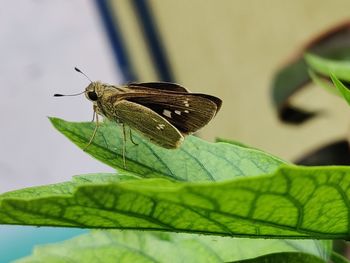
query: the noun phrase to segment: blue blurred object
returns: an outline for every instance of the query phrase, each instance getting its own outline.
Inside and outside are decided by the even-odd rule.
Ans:
[[[137,17],[139,27],[147,47],[147,51],[152,60],[154,68],[158,75],[158,80],[172,82],[176,82],[171,68],[171,64],[168,57],[165,46],[158,31],[158,27],[153,14],[149,1],[145,0],[132,0],[130,1],[135,17]],[[123,32],[120,28],[118,15],[110,6],[110,2],[114,0],[107,1],[105,0],[95,0],[96,5],[101,17],[115,55],[115,59],[124,77],[124,82],[135,81],[139,80],[137,73],[132,63],[128,49],[125,43]],[[126,3],[116,2],[116,5],[122,5]]]
[[[32,253],[34,246],[44,244],[62,241],[73,237],[77,235],[82,234],[89,231],[84,229],[70,228],[39,227],[23,226],[0,226],[0,234],[1,232],[0,241],[0,262],[4,263],[9,262],[22,257],[28,256]]]

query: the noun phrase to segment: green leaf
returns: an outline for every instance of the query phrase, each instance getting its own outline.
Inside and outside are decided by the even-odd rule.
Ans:
[[[72,186],[68,183],[36,188],[31,188],[8,193],[0,196],[0,224],[64,226],[91,228],[103,228],[157,230],[176,232],[201,233],[211,235],[253,237],[333,239],[338,238],[348,238],[350,230],[349,222],[350,206],[350,167],[314,167],[308,168],[292,166],[281,168],[271,175],[238,178],[223,182],[178,182],[161,179],[116,180],[113,176],[110,183],[101,177],[95,177],[93,182],[82,183],[85,180],[74,180]]]
[[[313,70],[326,76],[328,76],[332,73],[336,75],[339,78],[343,80],[350,81],[350,61],[345,61],[335,60],[324,58],[310,53],[306,53],[308,54],[305,54],[305,58],[308,64]]]
[[[329,259],[330,249],[329,242],[306,240],[302,241],[298,240],[261,240],[239,239],[219,237],[211,237],[195,235],[181,234],[151,233],[146,233],[126,231],[93,231],[89,233],[61,243],[39,246],[35,248],[33,255],[17,261],[17,263],[44,262],[95,262],[99,261],[108,262],[174,262],[208,262],[212,263],[233,262],[258,257],[264,255],[268,259],[287,259],[291,261],[278,260],[273,262],[313,262],[317,263],[321,262],[325,262]],[[255,259],[251,262],[258,262],[262,259]],[[272,262],[270,261],[261,261],[262,262]]]
[[[350,91],[337,77],[333,74],[330,75],[330,76],[335,86],[339,92],[349,105],[350,105]]]
[[[314,70],[309,69],[309,74],[315,84],[316,84],[328,92],[335,95],[339,96],[341,95],[339,91],[331,83],[328,77],[327,79],[321,78],[321,76],[317,74],[313,71]]]
[[[285,162],[278,158],[258,150],[225,143],[210,143],[193,136],[188,136],[182,146],[178,149],[174,150],[164,149],[153,144],[147,140],[134,133],[133,138],[139,145],[133,145],[128,139],[126,146],[127,151],[126,156],[126,162],[127,170],[139,176],[148,178],[157,177],[169,178],[181,181],[217,181],[230,179],[237,176],[250,175],[248,176],[270,173],[276,170],[279,166]],[[123,140],[120,128],[116,123],[105,121],[101,126],[92,144],[87,148],[86,152],[95,158],[119,170],[124,170],[121,148],[122,150]],[[93,123],[77,123],[69,122],[56,118],[49,118],[56,129],[57,129],[80,148],[84,149],[91,137],[95,124]]]
[[[349,263],[350,261],[348,259],[341,255],[333,251],[331,254],[331,261],[334,263]]]
[[[245,144],[231,139],[221,138],[219,137],[215,139],[215,142],[226,143],[230,144],[244,148],[246,148],[254,150],[262,152],[261,151],[260,149],[259,149]],[[277,157],[273,157],[277,159],[279,158]],[[266,155],[266,152],[265,153]]]
[[[310,81],[310,77],[307,71],[307,65],[303,57],[299,56],[277,72],[276,73],[272,81],[272,100],[275,108],[278,114],[278,118],[283,122],[289,123],[295,125],[299,125],[309,120],[317,115],[317,113],[308,111],[299,107],[293,106],[292,98],[297,91],[305,87]]]
[[[238,146],[242,147],[247,148],[258,150],[259,150],[259,149],[252,147],[240,142],[230,139],[222,138],[219,137],[215,139],[215,142],[219,142],[232,144]]]
[[[304,84],[309,82],[310,78],[307,71],[307,65],[302,57],[301,57],[291,62],[283,68],[278,71],[275,75],[272,81],[272,98],[274,105],[277,109],[281,108],[297,90],[301,88]]]
[[[307,85],[310,81],[310,77],[308,75],[308,67],[303,56],[306,53],[311,53],[323,58],[328,58],[337,61],[349,60],[350,56],[350,44],[349,23],[347,22],[335,26],[324,31],[318,33],[308,41],[303,50],[297,50],[288,56],[293,59],[291,59],[275,73],[272,82],[272,99],[279,118],[281,121],[296,125],[302,124],[316,116],[318,112],[311,112],[299,107],[294,106],[293,99],[294,95],[300,90],[307,87]]]
[[[280,262],[297,263],[325,263],[328,261],[325,261],[315,256],[302,253],[295,253],[288,252],[290,253],[279,253],[266,255],[252,259],[236,261],[238,263],[276,263]]]

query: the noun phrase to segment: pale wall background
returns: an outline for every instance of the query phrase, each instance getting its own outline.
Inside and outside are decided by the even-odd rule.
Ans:
[[[174,54],[171,58],[177,79],[192,90],[215,94],[224,99],[221,113],[200,133],[204,138],[212,140],[217,136],[233,139],[257,147],[291,161],[295,160],[303,154],[331,141],[348,136],[350,122],[349,117],[350,110],[347,104],[339,98],[329,94],[317,87],[312,88],[296,98],[296,103],[308,109],[325,111],[323,116],[298,127],[282,124],[277,119],[270,98],[270,88],[273,75],[287,60],[315,35],[349,18],[350,0],[336,0],[332,1],[322,0],[249,0],[241,1],[227,0],[215,1],[202,0],[177,0],[151,1],[164,39],[170,54]],[[180,52],[182,56],[175,56]]]
[[[216,119],[200,133],[205,138],[211,140],[216,136],[234,139],[268,151],[287,159],[292,160],[323,142],[346,136],[349,124],[349,108],[343,101],[316,88],[306,93],[298,103],[314,109],[327,109],[327,115],[304,125],[301,129],[280,124],[275,117],[270,100],[270,82],[273,74],[288,56],[316,33],[349,17],[350,1],[344,0],[307,0],[284,1],[276,0],[218,1],[216,6],[211,5],[214,1],[193,0],[189,1],[152,0],[152,8],[157,13],[156,21],[160,23],[161,33],[170,52],[184,48],[192,42],[201,41],[196,50],[186,54],[187,61],[171,57],[177,79],[192,90],[210,93],[223,98],[224,106]],[[82,76],[73,71],[73,66],[80,66],[91,78],[117,84],[120,78],[112,56],[111,49],[94,5],[92,1],[78,0],[24,1],[2,1],[0,12],[0,65],[1,95],[0,110],[1,114],[0,145],[0,192],[27,186],[67,181],[72,175],[113,170],[88,156],[55,131],[46,116],[57,116],[69,120],[84,121],[92,119],[92,106],[84,97],[53,98],[52,93],[75,93],[83,90],[88,83]],[[215,72],[209,67],[213,63],[217,65]],[[199,16],[198,22],[193,22],[193,15]],[[199,30],[195,35],[189,25]],[[221,8],[226,3],[230,3],[230,8]],[[226,55],[222,55],[227,50],[231,51]],[[121,3],[128,1],[116,0]]]
[[[0,110],[1,114],[0,135],[0,192],[23,187],[65,181],[70,180],[72,175],[94,172],[112,171],[112,169],[99,163],[73,145],[53,128],[46,116],[57,116],[68,120],[83,121],[89,121],[92,117],[92,106],[84,96],[57,98],[51,97],[55,93],[74,93],[82,91],[88,83],[84,77],[73,70],[74,66],[78,66],[83,70],[93,79],[99,79],[113,83],[118,83],[118,71],[112,58],[112,53],[93,2],[82,0],[25,1],[16,0],[12,1],[1,1],[0,18],[0,69],[1,95]]]

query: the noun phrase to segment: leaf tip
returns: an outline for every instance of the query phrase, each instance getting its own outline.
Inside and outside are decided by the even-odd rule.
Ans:
[[[48,118],[52,125],[56,128],[57,128],[57,127],[63,120],[59,118],[55,117],[48,116]]]

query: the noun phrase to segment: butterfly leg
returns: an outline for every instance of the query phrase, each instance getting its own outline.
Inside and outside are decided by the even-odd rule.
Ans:
[[[130,140],[133,144],[137,146],[139,144],[137,143],[133,140],[132,133],[131,129],[129,127],[129,134]]]
[[[94,119],[96,115],[96,125],[93,133],[91,138],[90,139],[88,143],[83,150],[85,151],[90,145],[92,142],[97,132],[99,126],[99,122],[98,115],[95,108],[94,106],[94,116],[93,120]]]
[[[94,122],[95,120],[95,115],[97,114],[95,110],[95,108],[93,112],[93,117],[91,122]]]
[[[126,167],[126,162],[125,158],[126,152],[126,136],[125,125],[126,124],[122,123],[123,135],[123,147],[122,151],[124,152],[122,152],[123,156],[123,163],[125,169]]]

